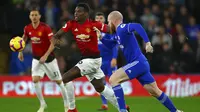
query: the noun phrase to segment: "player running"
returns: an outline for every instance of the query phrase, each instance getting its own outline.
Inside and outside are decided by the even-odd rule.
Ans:
[[[115,30],[118,36],[115,38],[118,42],[109,40],[111,41],[108,45],[108,40],[102,39],[102,42],[108,46],[112,47],[116,43],[120,44],[120,48],[121,48],[128,64],[119,69],[110,77],[109,81],[111,84],[117,98],[120,109],[120,112],[126,112],[125,104],[124,99],[124,94],[121,90],[120,84],[128,80],[130,80],[136,78],[143,86],[152,96],[157,98],[164,106],[170,110],[170,112],[183,112],[177,109],[167,95],[159,89],[156,83],[156,82],[150,72],[150,67],[148,62],[146,58],[142,53],[133,32],[135,31],[142,37],[146,44],[146,52],[148,52],[152,53],[153,51],[153,47],[152,47],[147,35],[145,31],[141,25],[136,23],[131,23],[125,24],[121,21],[123,21],[123,17],[121,13],[117,11],[114,11],[109,14],[108,18],[109,26]]]
[[[97,36],[96,31],[93,30],[93,27],[97,27],[101,32],[109,32],[109,30],[106,25],[102,23],[90,20],[89,17],[89,9],[90,9],[88,5],[84,3],[81,3],[76,6],[74,15],[76,19],[68,21],[63,27],[55,34],[51,40],[51,44],[48,50],[45,55],[46,56],[50,55],[50,54],[53,50],[56,47],[54,46],[61,37],[61,36],[67,32],[71,31],[76,41],[77,45],[80,50],[82,56],[82,60],[77,63],[76,65],[63,75],[63,79],[64,83],[66,83],[80,77],[84,76],[88,77],[87,78],[91,83],[94,87],[96,91],[103,95],[108,100],[118,109],[118,104],[116,98],[112,89],[106,86],[105,87],[103,82],[104,80],[104,76],[105,76],[101,69],[101,64],[102,60],[100,57],[100,53],[98,49],[98,40]]]
[[[100,56],[102,57],[102,63],[101,68],[105,75],[109,77],[113,74],[112,73],[117,70],[117,61],[118,49],[118,45],[114,46],[113,48],[109,48],[104,45],[99,39],[98,41],[98,48],[100,52]],[[102,23],[105,23],[105,15],[101,12],[97,12],[95,15],[95,21],[98,21]],[[108,106],[107,101],[103,95],[101,95],[102,105],[100,109],[98,109],[99,111],[108,110]],[[102,38],[109,39],[114,39],[115,34],[111,34],[113,35],[106,33],[102,33],[100,34],[104,37]],[[106,85],[106,81],[104,81],[105,86]],[[127,106],[127,109],[129,109],[129,106]]]
[[[32,66],[32,79],[36,94],[40,102],[40,107],[38,111],[36,112],[44,112],[44,111],[47,107],[47,105],[43,97],[40,83],[39,82],[44,76],[45,73],[50,79],[51,80],[56,82],[60,88],[64,103],[65,112],[72,112],[68,111],[68,107],[71,108],[75,110],[74,86],[72,82],[67,83],[65,88],[58,66],[57,61],[53,52],[51,52],[49,56],[45,56],[45,54],[48,49],[50,45],[50,39],[52,38],[53,34],[51,29],[47,24],[40,22],[41,15],[37,9],[32,9],[29,16],[32,23],[24,27],[24,33],[22,37],[26,42],[28,38],[29,40],[30,38],[32,45],[32,51],[33,55]],[[18,57],[20,61],[23,61],[23,53],[19,51]],[[66,97],[71,97],[71,99],[69,98]],[[72,111],[74,112],[76,112],[77,111]]]

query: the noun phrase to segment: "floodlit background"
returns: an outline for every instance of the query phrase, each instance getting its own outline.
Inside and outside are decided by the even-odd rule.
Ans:
[[[22,36],[24,26],[30,23],[29,18],[29,9],[33,3],[37,3],[42,15],[41,21],[46,23],[51,26],[54,32],[60,29],[66,21],[73,19],[74,8],[78,2],[85,2],[89,4],[91,8],[91,19],[93,19],[95,12],[99,11],[104,12],[106,16],[113,10],[119,10],[124,16],[124,22],[140,22],[146,30],[154,48],[154,54],[145,54],[150,62],[152,72],[158,82],[159,87],[169,95],[173,97],[173,100],[178,107],[186,112],[196,112],[200,111],[200,57],[200,0],[7,0],[5,1],[1,1],[0,6],[1,13],[0,16],[0,90],[0,111],[9,112],[36,112],[39,106],[39,102],[34,95],[34,91],[32,87],[30,74],[32,58],[31,51],[31,47],[30,43],[27,43],[24,53],[25,58],[24,62],[20,62],[17,57],[18,53],[10,51],[9,44],[10,39],[16,36]],[[126,96],[127,103],[131,106],[131,112],[167,112],[167,110],[153,98],[145,96],[149,95],[142,88],[136,80],[124,83],[124,89]],[[91,85],[83,78],[82,78],[75,81],[75,92],[77,96],[77,107],[80,112],[96,112],[96,109],[101,106],[101,102]],[[63,42],[60,50],[55,50],[61,73],[63,73],[75,65],[80,59],[80,54],[75,42],[71,33],[68,33],[62,38]],[[47,102],[49,105],[49,112],[63,112],[62,101],[60,97],[59,88],[46,78],[43,81],[43,92],[47,97]],[[124,65],[125,61],[120,51],[119,50],[118,63],[118,67]],[[136,34],[138,40],[142,50],[144,51],[144,44],[141,38]],[[111,105],[109,112],[116,112]]]

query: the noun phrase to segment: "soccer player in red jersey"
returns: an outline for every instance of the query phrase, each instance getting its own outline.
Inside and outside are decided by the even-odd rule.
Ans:
[[[82,56],[82,60],[79,61],[76,65],[63,75],[63,82],[66,83],[80,77],[85,76],[86,76],[93,86],[94,86],[95,90],[101,94],[109,101],[118,109],[118,105],[117,100],[112,89],[106,86],[105,87],[103,82],[105,76],[100,67],[101,67],[102,60],[100,57],[100,53],[98,49],[98,43],[97,32],[93,29],[94,27],[98,28],[101,32],[109,32],[109,28],[105,24],[95,21],[90,20],[89,17],[89,7],[88,5],[84,3],[79,3],[75,9],[75,14],[74,12],[75,19],[69,21],[65,24],[63,28],[62,28],[55,34],[51,40],[51,44],[48,50],[45,54],[45,56],[49,56],[55,47],[56,42],[61,38],[61,36],[67,32],[71,31],[76,41],[77,45],[81,52]]]
[[[51,29],[47,24],[40,22],[41,15],[37,9],[32,9],[30,12],[30,16],[31,24],[30,24],[26,26],[25,25],[23,38],[26,42],[28,38],[31,40],[32,46],[33,59],[32,62],[32,78],[35,90],[37,96],[40,101],[40,107],[38,111],[36,112],[44,112],[44,111],[47,107],[47,105],[43,97],[40,83],[39,82],[42,77],[43,79],[44,74],[45,74],[51,79],[49,80],[55,81],[58,85],[60,87],[62,96],[63,96],[65,111],[65,112],[69,111],[67,107],[71,107],[75,109],[74,91],[74,87],[72,82],[67,83],[65,88],[58,66],[57,61],[52,51],[49,56],[46,57],[44,55],[48,49],[50,45],[50,39],[52,38],[53,34],[52,30]],[[23,53],[19,51],[18,57],[20,61],[23,61]],[[66,98],[68,97],[72,97],[72,100]],[[44,62],[44,56],[45,60]]]

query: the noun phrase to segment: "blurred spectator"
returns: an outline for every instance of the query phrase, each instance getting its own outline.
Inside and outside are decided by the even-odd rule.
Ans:
[[[186,30],[190,40],[197,40],[197,34],[200,29],[200,25],[196,24],[196,19],[192,16],[190,16],[189,20],[189,24],[186,26]]]
[[[144,9],[144,13],[141,17],[141,21],[145,28],[149,27],[147,26],[150,20],[154,19],[155,21],[156,19],[156,23],[158,21],[157,17],[153,14],[151,13],[151,9],[147,7],[145,8]]]
[[[199,74],[200,70],[199,67],[200,69],[200,32],[198,32],[197,37],[198,40],[197,41],[198,44],[197,49],[196,62],[196,72],[198,72]]]
[[[155,33],[156,33],[159,28],[157,24],[155,19],[151,19],[150,21],[149,19],[147,30],[150,40]]]
[[[183,45],[186,41],[187,37],[186,36],[182,25],[180,24],[176,24],[175,26],[175,30],[174,28],[172,32],[173,46],[173,51],[178,54],[175,55],[175,57],[178,59],[180,55],[178,55],[180,54],[176,52],[179,52],[180,51],[183,46]]]
[[[178,17],[176,21],[177,22],[183,25],[184,26],[186,26],[188,23],[188,19],[189,15],[187,10],[185,6],[181,6],[180,9],[180,15],[178,15]]]
[[[127,16],[128,17],[124,18],[126,22],[138,22],[139,21],[136,14],[132,9],[130,5],[126,8],[127,12],[126,10],[127,14]]]
[[[60,18],[60,22],[59,26],[61,26],[59,28],[63,26],[67,21],[73,19],[73,16],[66,10],[64,10],[64,12],[63,10]]]
[[[194,69],[195,56],[188,43],[184,43],[183,48],[182,48],[180,53],[180,57],[179,60],[180,58],[180,62],[181,72],[184,73],[189,73],[195,70]]]
[[[158,19],[161,15],[161,10],[158,4],[153,4],[152,8],[152,12]]]
[[[166,30],[167,33],[171,33],[172,29],[172,20],[169,18],[165,18],[164,22],[164,26]]]
[[[55,5],[53,0],[47,0],[47,1],[46,5],[42,11],[45,18],[45,23],[46,23],[51,27],[54,29],[57,29],[57,24],[59,12],[59,10]]]
[[[24,5],[21,3],[17,3],[14,7],[12,11],[12,13],[10,13],[9,22],[10,25],[9,25],[11,29],[11,32],[13,36],[19,36],[17,35],[21,36],[23,34],[23,30],[25,25],[28,24],[29,19],[28,17],[29,13],[28,11],[24,9]]]
[[[161,54],[161,60],[160,65],[163,65],[161,67],[161,71],[165,73],[170,73],[173,65],[174,60],[173,55],[173,53],[171,49],[170,48],[168,43],[164,43],[162,46],[163,52]]]
[[[172,20],[172,21],[176,21],[177,17],[176,19],[177,15],[176,17],[177,13],[175,5],[170,5],[168,11],[169,9],[169,15]]]
[[[200,71],[200,32],[199,34],[200,26],[196,22],[196,17],[190,15],[198,15],[199,10],[193,6],[197,6],[194,1],[188,0],[189,1],[181,0],[12,0],[10,6],[0,7],[4,11],[1,16],[0,20],[3,20],[0,23],[3,29],[1,32],[5,33],[12,36],[6,36],[9,38],[17,35],[21,36],[23,33],[23,29],[25,25],[29,23],[28,15],[29,15],[28,9],[35,3],[40,7],[42,16],[42,20],[48,24],[52,27],[54,32],[61,28],[68,20],[73,19],[73,14],[77,3],[81,2],[85,2],[89,4],[91,8],[91,15],[97,11],[105,12],[106,17],[112,10],[119,10],[124,16],[124,22],[140,22],[145,28],[152,43],[154,47],[154,53],[149,56],[152,72],[157,73],[167,73],[180,71],[183,73],[190,71],[190,72],[194,72],[195,67],[199,73]],[[75,64],[76,64],[80,57],[79,51],[76,47],[73,37],[70,33],[66,33],[61,40],[63,41],[59,47],[62,48],[56,51],[61,72],[66,71]],[[24,66],[21,62],[16,63],[15,61],[18,60],[15,53],[9,56],[14,58],[9,60],[11,65],[16,65],[17,70],[21,71]],[[4,52],[0,52],[0,57],[4,59],[6,57],[5,52],[9,55],[9,51],[4,49],[8,47],[5,41],[10,39],[3,39],[4,41],[1,45]],[[136,36],[142,49],[142,39],[138,38],[138,34]],[[190,56],[193,55],[193,60],[185,59]],[[190,65],[194,67],[193,69],[187,68]],[[157,63],[162,63],[163,66],[158,66]],[[16,73],[25,73],[23,72],[15,72]],[[10,73],[14,70],[10,69]],[[0,65],[2,70],[1,63]],[[193,13],[196,12],[197,14]]]
[[[161,26],[159,29],[159,30],[152,38],[152,45],[158,45],[162,46],[162,44],[167,43],[168,43],[170,50],[172,47],[172,39],[169,35],[165,33],[165,28]]]

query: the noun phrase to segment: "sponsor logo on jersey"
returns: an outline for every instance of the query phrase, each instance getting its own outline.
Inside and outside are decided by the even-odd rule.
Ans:
[[[90,34],[91,30],[90,28],[86,28],[85,30],[88,34],[89,32]]]
[[[87,39],[91,36],[83,34],[82,34],[78,35],[75,37],[82,40]]]
[[[32,37],[32,39],[31,37],[32,43],[41,43],[41,42],[40,38],[36,37]]]

